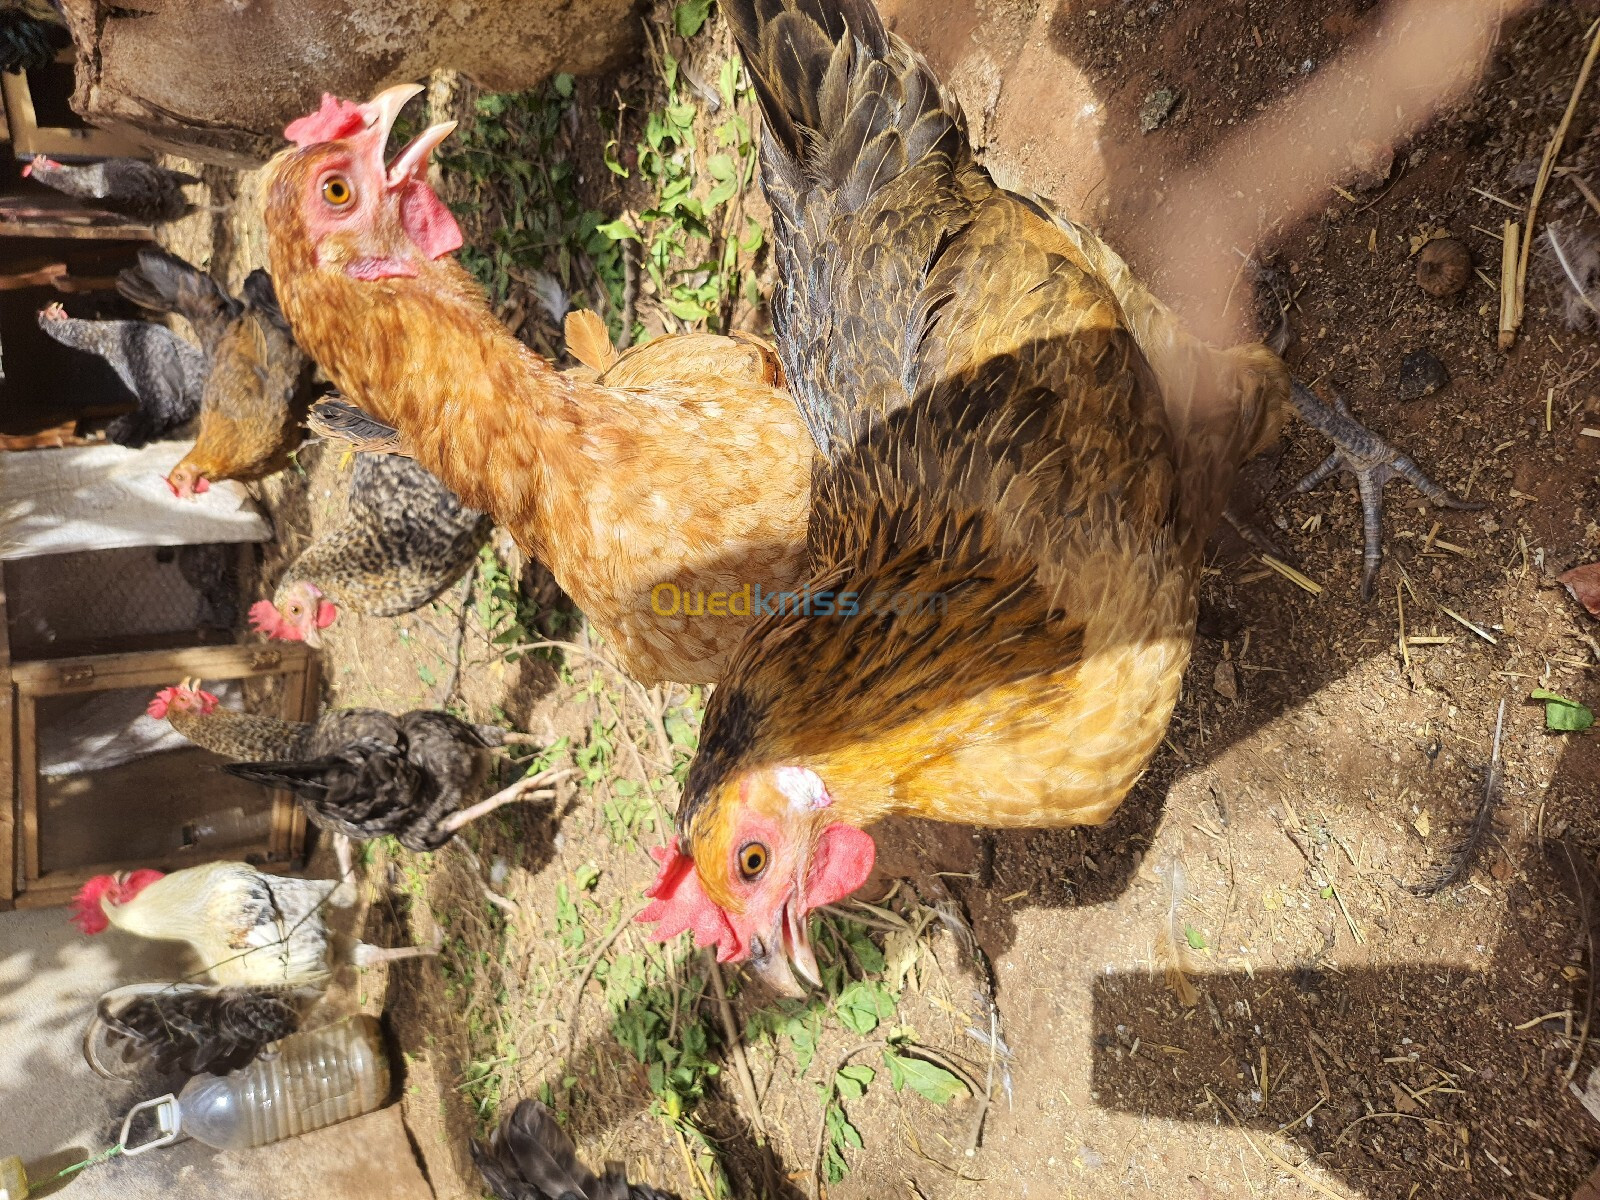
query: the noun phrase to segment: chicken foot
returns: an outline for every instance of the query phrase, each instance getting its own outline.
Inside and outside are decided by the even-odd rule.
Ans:
[[[1384,486],[1396,476],[1408,481],[1436,506],[1473,512],[1487,507],[1484,503],[1466,501],[1429,479],[1409,456],[1401,453],[1354,418],[1342,397],[1335,392],[1331,408],[1297,380],[1292,382],[1291,402],[1298,415],[1335,445],[1332,453],[1297,484],[1297,492],[1306,493],[1340,470],[1355,477],[1360,495],[1364,526],[1363,575],[1361,593],[1363,600],[1370,600],[1382,557],[1381,524]]]
[[[416,946],[389,948],[376,947],[360,941],[356,942],[351,954],[351,961],[357,968],[363,968],[422,957],[435,957],[440,953],[442,938],[440,944],[429,946]]]
[[[556,771],[547,771],[527,776],[474,805],[459,810],[438,823],[437,832],[443,835],[452,835],[466,825],[503,805],[521,800],[550,799],[556,795],[555,789],[544,786],[576,774],[576,767]]]

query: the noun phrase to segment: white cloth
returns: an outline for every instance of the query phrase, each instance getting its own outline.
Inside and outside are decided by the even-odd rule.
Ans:
[[[213,484],[206,493],[187,500],[174,497],[164,478],[193,444],[189,442],[157,442],[135,451],[114,444],[0,453],[0,560],[137,546],[259,542],[271,539],[271,527],[239,484],[229,481]]]

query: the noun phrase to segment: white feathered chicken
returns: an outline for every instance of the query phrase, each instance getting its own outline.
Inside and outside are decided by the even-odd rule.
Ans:
[[[324,906],[349,907],[356,900],[355,882],[294,878],[267,874],[243,862],[216,862],[168,873],[147,869],[92,878],[78,891],[72,919],[85,934],[98,934],[112,926],[146,939],[186,942],[200,959],[201,969],[189,982],[119,989],[104,997],[86,1035],[86,1054],[98,1070],[109,1059],[123,1067],[145,1063],[194,1072],[234,1069],[249,1061],[261,1047],[298,1029],[300,1020],[326,989],[334,969],[334,936],[324,920]],[[435,949],[412,947],[384,949],[356,941],[346,957],[358,967],[433,954]]]

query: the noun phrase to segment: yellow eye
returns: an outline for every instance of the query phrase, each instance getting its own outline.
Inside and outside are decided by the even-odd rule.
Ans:
[[[742,876],[748,881],[754,881],[763,873],[768,861],[768,850],[762,843],[752,842],[743,846],[739,852],[739,865]]]
[[[322,183],[322,195],[325,201],[335,207],[343,207],[350,203],[353,197],[353,193],[347,181],[342,176],[332,176]]]

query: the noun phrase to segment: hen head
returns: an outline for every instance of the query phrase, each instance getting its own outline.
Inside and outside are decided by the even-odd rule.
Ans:
[[[118,906],[130,902],[146,887],[165,876],[162,871],[150,869],[140,869],[135,871],[91,877],[75,896],[70,919],[86,934],[93,935],[103,932],[109,924],[105,909],[107,905]]]
[[[367,281],[417,276],[425,264],[459,249],[463,238],[454,217],[424,179],[432,150],[454,130],[454,121],[425,129],[387,165],[383,156],[391,128],[404,104],[424,89],[417,85],[402,85],[384,91],[363,106],[325,94],[319,111],[290,123],[284,135],[297,146],[274,161],[264,214],[270,231],[276,224],[280,233],[297,234],[309,247],[315,268],[337,270],[354,279]]]
[[[21,177],[26,178],[36,173],[40,175],[62,170],[62,164],[43,155],[35,155],[21,170]]]
[[[162,689],[152,700],[147,708],[147,714],[154,719],[167,719],[172,713],[208,716],[216,710],[220,702],[218,696],[198,688],[198,680],[186,680],[178,685]]]
[[[654,853],[662,868],[648,895],[653,901],[637,919],[658,924],[653,936],[660,941],[690,930],[697,946],[715,945],[718,961],[747,961],[781,994],[802,995],[795,973],[814,986],[821,982],[808,931],[809,912],[849,895],[865,882],[876,858],[873,838],[850,824],[828,821],[831,798],[818,775],[807,769],[789,766],[749,771],[723,784],[694,810],[686,837],[691,851],[685,854],[678,841]]]
[[[191,499],[208,491],[211,485],[198,466],[186,460],[176,465],[166,478],[167,485],[174,496],[181,499]]]
[[[270,638],[288,641],[303,641],[313,648],[321,646],[320,631],[332,625],[338,617],[338,607],[324,598],[320,590],[310,583],[302,580],[280,587],[272,601],[262,600],[251,606],[249,617],[252,628]]]

